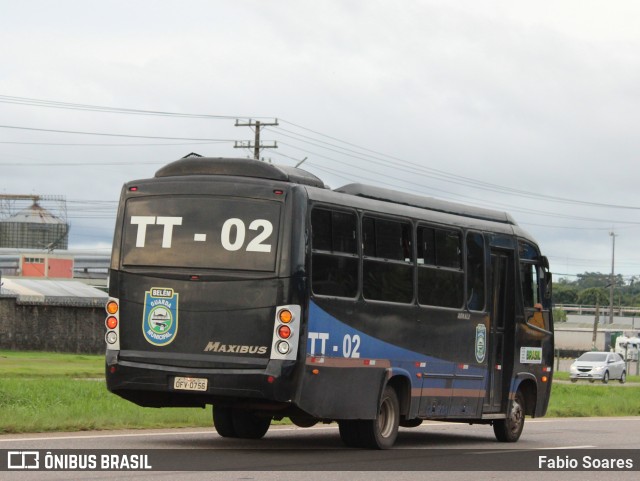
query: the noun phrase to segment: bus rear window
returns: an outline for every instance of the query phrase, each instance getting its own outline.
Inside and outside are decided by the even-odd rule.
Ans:
[[[123,229],[122,250],[122,264],[126,266],[147,266],[262,271],[275,271],[275,265],[280,217],[280,204],[272,201],[234,198],[222,198],[210,196],[164,196],[129,199],[126,204]]]

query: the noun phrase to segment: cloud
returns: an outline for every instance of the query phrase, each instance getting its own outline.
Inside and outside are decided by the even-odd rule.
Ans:
[[[596,1],[522,2],[427,1],[413,2],[264,2],[253,0],[233,2],[79,2],[6,2],[0,22],[0,43],[10,46],[0,52],[0,95],[159,111],[278,118],[292,122],[264,131],[264,139],[279,141],[280,149],[264,153],[289,166],[308,156],[305,166],[335,187],[354,179],[509,211],[533,233],[551,259],[565,259],[561,271],[606,270],[610,247],[609,228],[621,233],[616,245],[621,272],[634,275],[640,266],[634,246],[640,221],[636,210],[599,207],[545,200],[549,196],[625,206],[640,206],[634,173],[640,141],[635,131],[640,110],[638,3],[624,0],[608,6]],[[248,155],[233,147],[233,140],[249,140],[253,134],[249,129],[233,127],[233,119],[204,119],[131,115],[4,104],[0,112],[0,125],[152,136],[223,139],[230,142],[195,145],[108,147],[0,144],[1,191],[61,194],[80,201],[116,201],[123,182],[152,175],[159,166],[193,151],[212,156]],[[158,141],[0,129],[0,141],[68,143],[154,143]],[[73,220],[72,243],[91,243],[91,229],[107,243],[111,219],[79,217]],[[506,188],[536,194],[540,197],[508,194]],[[475,186],[460,177],[477,181]]]

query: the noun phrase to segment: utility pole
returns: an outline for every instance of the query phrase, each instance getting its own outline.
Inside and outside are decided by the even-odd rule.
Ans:
[[[600,311],[599,304],[597,301],[595,309],[595,315],[593,327],[592,338],[592,350],[596,351],[597,336],[599,320],[599,313]]]
[[[235,126],[251,127],[255,127],[255,138],[253,144],[249,141],[236,141],[233,148],[248,148],[254,150],[254,159],[259,161],[260,153],[260,149],[269,148],[277,148],[277,144],[274,140],[272,145],[265,145],[261,143],[260,136],[260,131],[262,127],[271,126],[279,126],[277,118],[272,122],[251,121],[251,119],[246,123],[241,123],[236,119]]]
[[[615,239],[616,235],[613,231],[609,233],[612,238],[612,260],[610,282],[610,307],[609,320],[609,324],[613,324],[613,320],[614,314],[613,315],[614,303],[614,289],[615,281],[614,276],[615,248]]]

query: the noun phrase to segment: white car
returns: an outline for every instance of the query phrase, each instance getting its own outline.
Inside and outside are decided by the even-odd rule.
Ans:
[[[626,366],[624,361],[619,354],[610,352],[586,352],[579,357],[570,367],[570,378],[572,382],[576,382],[581,379],[592,381],[599,380],[606,384],[611,379],[618,379],[620,383],[626,382]]]
[[[631,337],[621,336],[617,338],[615,348],[615,352],[621,355],[623,359],[632,360],[630,361],[638,360],[638,356],[640,348],[640,338],[636,336],[637,337]]]

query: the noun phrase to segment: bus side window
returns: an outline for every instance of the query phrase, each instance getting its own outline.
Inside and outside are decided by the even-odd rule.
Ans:
[[[467,306],[469,310],[480,311],[484,310],[485,306],[485,256],[484,239],[481,233],[468,233],[466,238],[467,252]]]
[[[312,240],[312,289],[314,293],[321,295],[354,298],[358,291],[358,269],[359,263],[356,236],[357,218],[355,213],[336,211],[314,207],[311,214]]]
[[[464,276],[462,268],[461,243],[461,233],[456,230],[419,226],[417,234],[418,244],[418,300],[421,305],[426,305],[453,308],[461,308],[464,301]]]
[[[545,259],[540,256],[537,250],[533,245],[523,241],[519,241],[519,247],[520,267],[521,287],[523,298],[524,308],[538,308],[543,302],[541,298],[541,290],[543,277],[541,278],[542,269],[541,265]]]
[[[525,308],[533,308],[538,304],[540,304],[539,288],[540,282],[539,284],[538,267],[534,264],[525,262],[521,262],[520,268],[521,272],[523,300]]]
[[[332,251],[332,215],[331,211],[322,209],[314,209],[312,212],[312,246],[314,250],[321,250]]]
[[[413,299],[413,268],[412,227],[410,222],[376,218],[369,216],[365,216],[362,221],[363,243],[363,294],[365,299],[401,303],[410,303]]]

